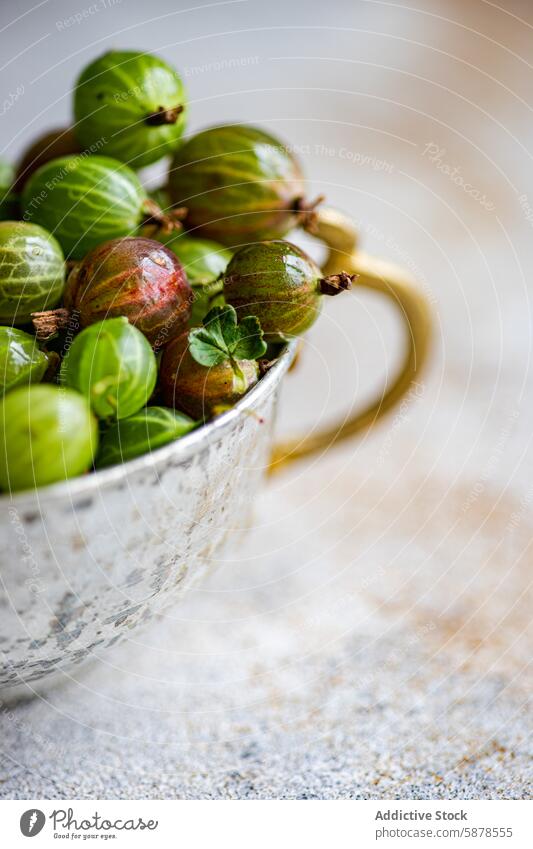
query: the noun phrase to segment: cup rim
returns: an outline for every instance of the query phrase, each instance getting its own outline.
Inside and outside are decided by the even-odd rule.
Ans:
[[[287,371],[295,356],[298,340],[293,340],[287,344],[274,365],[242,399],[235,404],[232,408],[201,427],[170,443],[132,460],[84,475],[32,489],[0,494],[0,506],[32,506],[38,509],[41,500],[54,500],[78,498],[89,495],[95,491],[110,488],[138,472],[150,469],[157,470],[166,464],[169,459],[183,461],[188,459],[210,442],[216,439],[249,409],[257,405],[262,399],[270,394]]]

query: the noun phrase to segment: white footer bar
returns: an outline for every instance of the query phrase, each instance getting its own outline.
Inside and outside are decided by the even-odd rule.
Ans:
[[[188,849],[208,847],[215,849],[298,849],[360,849],[368,846],[387,847],[421,846],[428,847],[519,847],[532,845],[532,810],[528,801],[340,801],[208,801],[140,801],[86,800],[60,801],[0,801],[0,831],[2,845],[9,848],[21,845],[39,847],[69,845],[153,846],[166,845]]]

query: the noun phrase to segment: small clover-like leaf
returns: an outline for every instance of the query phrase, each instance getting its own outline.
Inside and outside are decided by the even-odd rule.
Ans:
[[[233,344],[237,321],[235,310],[230,307],[215,307],[209,311],[203,320],[203,327],[191,330],[189,334],[189,350],[194,359],[202,365],[211,366],[221,363],[232,356],[230,348]]]
[[[192,357],[199,363],[207,367],[211,367],[228,360],[236,367],[236,360],[243,359],[256,359],[264,355],[267,348],[259,321],[255,316],[249,316],[245,318],[238,324],[236,311],[231,305],[225,305],[212,308],[203,320],[203,327],[191,330],[189,334],[189,349]]]
[[[213,339],[209,332],[204,328],[198,328],[190,331],[189,336],[189,350],[193,358],[200,364],[209,367],[217,365],[223,362],[228,358],[227,353],[216,344],[214,344]]]
[[[258,318],[254,316],[246,316],[239,324],[237,330],[239,337],[233,351],[233,356],[237,359],[253,360],[261,357],[266,353],[267,346],[263,338],[263,332]]]

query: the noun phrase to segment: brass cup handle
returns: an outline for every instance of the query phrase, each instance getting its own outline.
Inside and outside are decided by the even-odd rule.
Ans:
[[[269,467],[269,472],[276,472],[291,462],[323,451],[367,428],[398,403],[418,378],[427,358],[430,346],[431,324],[429,305],[413,277],[407,272],[395,265],[370,256],[357,249],[357,233],[353,224],[348,217],[333,209],[325,208],[318,211],[316,235],[330,248],[324,268],[324,274],[334,274],[342,271],[359,276],[352,288],[363,286],[382,293],[393,301],[405,325],[407,346],[404,359],[395,381],[391,387],[376,398],[367,408],[353,414],[339,424],[302,438],[293,438],[274,446]]]

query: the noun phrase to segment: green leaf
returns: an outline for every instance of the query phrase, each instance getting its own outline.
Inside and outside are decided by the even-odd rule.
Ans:
[[[260,358],[266,353],[267,346],[263,338],[263,334],[260,323],[258,318],[254,316],[246,316],[240,323],[238,328],[240,335],[233,352],[235,359],[251,360]]]
[[[203,327],[191,330],[189,334],[189,350],[194,359],[202,365],[209,367],[217,365],[229,359],[235,367],[235,360],[252,360],[263,356],[267,348],[259,320],[254,316],[245,317],[238,325],[236,311],[231,305],[213,307],[203,320]]]

